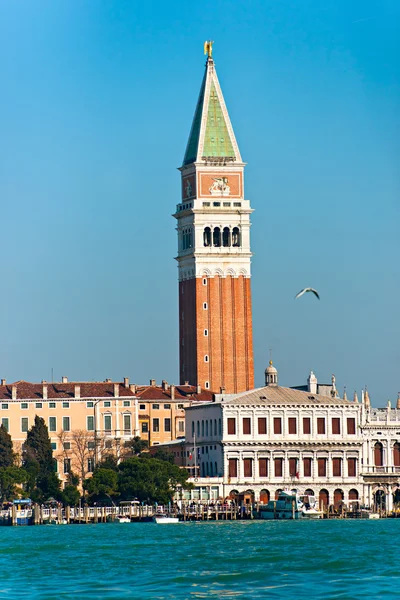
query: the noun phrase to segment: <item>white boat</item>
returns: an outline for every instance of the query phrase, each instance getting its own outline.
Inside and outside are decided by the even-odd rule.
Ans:
[[[379,513],[375,513],[370,510],[366,509],[362,509],[360,512],[360,518],[365,519],[379,519],[380,517]]]
[[[270,500],[267,505],[259,507],[260,519],[275,519],[279,520],[288,519],[298,519],[303,518],[314,519],[318,519],[322,517],[322,513],[317,509],[317,502],[314,496],[299,496],[294,492],[280,492],[277,500]]]
[[[121,523],[131,523],[131,519],[129,517],[123,516],[117,516],[115,519],[116,522]]]
[[[154,522],[158,524],[170,524],[179,523],[179,518],[177,517],[168,516],[164,514],[156,514],[153,518],[153,522]]]

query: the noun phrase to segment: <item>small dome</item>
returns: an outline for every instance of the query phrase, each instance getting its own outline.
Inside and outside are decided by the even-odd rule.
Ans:
[[[265,385],[267,386],[272,385],[276,386],[278,383],[278,373],[277,369],[273,366],[272,360],[270,360],[269,365],[265,370]]]
[[[265,370],[265,373],[268,374],[275,374],[277,373],[277,369],[273,366],[272,360],[270,360],[269,365]]]

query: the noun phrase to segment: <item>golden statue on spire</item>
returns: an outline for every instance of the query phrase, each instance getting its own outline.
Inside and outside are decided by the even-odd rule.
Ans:
[[[214,41],[209,40],[204,42],[204,52],[205,56],[207,53],[208,57],[208,58],[212,58],[212,48]]]

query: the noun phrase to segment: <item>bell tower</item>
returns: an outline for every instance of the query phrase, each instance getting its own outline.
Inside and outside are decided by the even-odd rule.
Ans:
[[[252,318],[250,276],[251,253],[250,248],[250,217],[252,210],[244,195],[244,167],[217,76],[212,55],[212,42],[205,42],[207,58],[204,75],[182,166],[181,202],[177,206],[174,216],[177,220],[179,288],[180,378],[182,384],[187,381],[219,393],[222,387],[228,394],[254,389],[254,374],[252,340]]]

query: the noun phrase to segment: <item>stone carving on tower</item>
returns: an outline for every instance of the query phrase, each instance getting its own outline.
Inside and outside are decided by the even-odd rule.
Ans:
[[[182,194],[174,216],[177,221],[178,245],[180,352],[180,379],[218,392],[223,387],[229,394],[254,388],[252,338],[252,319],[250,277],[251,271],[250,228],[250,216],[252,212],[249,201],[245,199],[243,177],[245,164],[242,160],[218,79],[212,54],[212,42],[206,42],[204,48],[208,58],[182,166]]]

